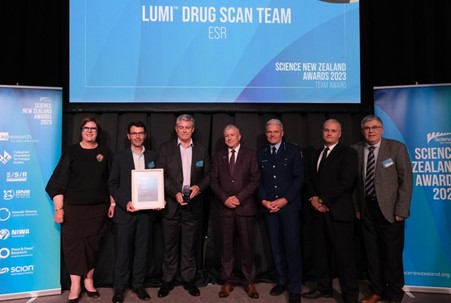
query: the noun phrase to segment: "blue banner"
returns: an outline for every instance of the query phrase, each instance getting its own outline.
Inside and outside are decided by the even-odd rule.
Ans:
[[[404,255],[404,267],[406,289],[424,290],[451,293],[451,166],[451,85],[437,85],[435,86],[423,86],[380,88],[375,90],[375,114],[381,117],[384,122],[384,136],[404,142],[408,148],[412,162],[414,181],[414,187],[411,208],[411,216],[406,222],[406,235]]]
[[[59,225],[53,222],[53,204],[45,191],[45,186],[60,156],[62,135],[62,90],[57,88],[45,88],[12,86],[14,87],[0,86],[1,109],[0,114],[0,186],[1,190],[0,209],[0,300],[43,295],[57,294],[61,293],[60,278],[60,235]]]
[[[184,0],[137,0],[133,1],[111,0],[70,0],[70,102],[151,102],[244,103],[248,102],[269,103],[360,103],[360,50],[359,1],[285,0],[269,1],[219,0],[188,1]]]

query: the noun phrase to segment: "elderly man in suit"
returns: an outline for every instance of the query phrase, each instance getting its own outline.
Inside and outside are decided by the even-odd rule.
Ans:
[[[284,132],[282,122],[277,119],[270,119],[265,126],[265,133],[268,144],[258,150],[257,156],[262,176],[262,182],[259,187],[258,193],[259,199],[268,228],[275,268],[276,278],[276,285],[270,290],[270,295],[275,296],[281,295],[286,289],[289,294],[289,303],[300,303],[302,278],[301,271],[300,217],[301,203],[301,189],[304,179],[304,162],[300,147],[283,141]]]
[[[404,239],[405,219],[409,216],[413,182],[411,162],[406,146],[400,142],[394,140],[382,138],[384,129],[382,120],[378,116],[368,115],[361,122],[361,131],[365,140],[353,146],[358,154],[359,171],[356,194],[358,209],[358,215],[362,221],[363,235],[367,259],[369,280],[371,284],[372,295],[363,299],[361,303],[376,303],[384,298],[390,302],[401,302],[404,294],[403,290],[404,282],[403,261],[402,256],[404,245]]]
[[[195,255],[198,241],[197,237],[203,208],[203,193],[209,185],[210,177],[210,158],[206,149],[193,141],[192,136],[195,130],[195,120],[191,115],[183,114],[177,118],[175,128],[177,139],[163,144],[160,148],[157,167],[164,169],[164,179],[166,207],[163,211],[164,252],[162,284],[158,292],[158,297],[166,297],[173,288],[176,276],[179,268],[184,288],[193,296],[199,296],[200,292],[195,283],[196,265]]]
[[[241,257],[241,269],[246,281],[245,290],[250,298],[259,298],[254,282],[255,276],[255,268],[253,250],[253,242],[255,219],[257,207],[254,195],[260,181],[260,173],[256,157],[255,151],[240,145],[241,136],[239,129],[234,125],[227,125],[224,130],[224,138],[227,149],[215,154],[212,164],[211,181],[211,187],[219,203],[219,220],[222,245],[221,258],[221,275],[225,282],[219,293],[220,298],[228,297],[234,286],[232,282],[234,259],[234,237],[236,232],[239,238]]]
[[[144,169],[155,168],[156,155],[152,151],[145,148],[143,144],[146,138],[146,125],[139,121],[129,123],[127,136],[131,143],[131,147],[117,154],[114,159],[111,173],[109,179],[109,189],[112,196],[116,202],[113,219],[114,224],[115,250],[116,255],[113,268],[114,276],[113,286],[114,290],[113,303],[122,303],[124,299],[124,293],[131,276],[131,285],[133,290],[140,299],[146,301],[150,300],[150,297],[144,288],[144,283],[146,271],[146,263],[148,252],[148,247],[150,227],[150,223],[153,218],[151,211],[143,210],[139,211],[133,207],[131,200],[131,171],[134,169]]]
[[[311,229],[314,234],[313,239],[314,271],[318,285],[310,291],[303,294],[304,298],[314,299],[322,297],[332,297],[333,259],[335,260],[336,269],[344,303],[357,303],[359,290],[356,275],[356,270],[354,240],[354,231],[355,213],[353,197],[357,173],[357,153],[350,147],[342,145],[339,141],[342,133],[341,125],[335,118],[324,121],[322,132],[324,146],[315,153],[308,167],[308,176],[306,184],[306,190],[311,205],[314,210]]]

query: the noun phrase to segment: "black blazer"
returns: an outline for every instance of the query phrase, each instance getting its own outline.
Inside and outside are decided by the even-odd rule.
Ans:
[[[308,177],[306,183],[306,189],[309,198],[313,196],[319,196],[324,202],[329,209],[333,219],[337,221],[351,221],[355,219],[355,211],[353,201],[353,192],[356,182],[358,166],[357,154],[355,150],[349,147],[343,146],[339,142],[330,153],[322,166],[320,171],[317,171],[317,163],[320,155],[323,148],[316,151],[309,164],[308,169]]]
[[[109,187],[110,193],[116,201],[116,206],[113,221],[116,223],[127,223],[132,217],[134,214],[126,211],[126,205],[131,199],[131,170],[135,169],[131,148],[129,148],[117,154],[114,159],[108,183],[109,183]],[[154,152],[146,149],[144,153],[146,170],[147,169],[156,167],[155,160],[156,162],[156,156]]]
[[[157,168],[164,168],[164,175],[166,207],[163,211],[163,215],[168,218],[172,218],[178,209],[179,205],[175,197],[177,193],[182,191],[183,181],[183,171],[181,159],[180,148],[177,144],[177,140],[172,140],[161,145],[159,153],[159,157],[157,163]],[[211,165],[209,156],[207,151],[203,146],[193,143],[192,150],[191,181],[190,186],[196,185],[199,186],[201,194],[190,201],[190,206],[194,216],[196,217],[200,217],[202,213],[203,192],[208,188],[210,181],[210,169]]]

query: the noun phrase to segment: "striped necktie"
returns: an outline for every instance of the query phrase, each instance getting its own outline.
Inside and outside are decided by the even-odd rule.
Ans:
[[[374,177],[375,173],[375,160],[374,151],[375,147],[374,146],[370,146],[369,148],[368,146],[368,154],[366,171],[365,186],[365,196],[370,197],[375,195]]]

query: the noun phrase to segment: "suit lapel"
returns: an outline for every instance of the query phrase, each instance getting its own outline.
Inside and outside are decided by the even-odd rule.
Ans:
[[[198,150],[193,141],[192,149],[192,153],[191,168],[191,177],[194,176],[196,164],[196,159],[198,159]]]
[[[177,139],[175,142],[175,155],[176,155],[175,159],[178,165],[180,173],[183,175],[183,170],[181,157],[180,146],[178,144]]]

